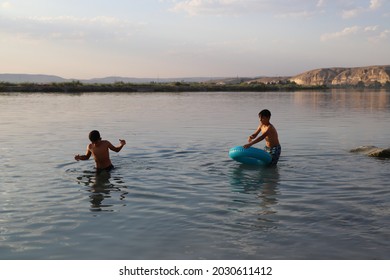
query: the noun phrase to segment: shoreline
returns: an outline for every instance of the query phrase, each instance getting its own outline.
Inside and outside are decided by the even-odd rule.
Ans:
[[[196,82],[192,83],[179,82],[169,83],[156,83],[140,84],[117,82],[119,83],[101,84],[87,84],[76,81],[76,82],[42,84],[32,83],[0,83],[0,92],[44,92],[67,93],[98,92],[198,92],[205,91],[214,92],[229,91],[233,92],[244,91],[275,91],[286,90],[290,91],[301,90],[318,90],[329,89],[325,86],[302,86],[294,83],[274,84],[265,84],[261,83],[255,84],[248,84],[244,83],[238,84],[226,84],[200,83]]]
[[[305,86],[294,83],[286,83],[268,84],[260,83],[250,84],[246,83],[236,84],[227,84],[201,83],[197,82],[191,83],[180,82],[170,83],[153,83],[143,84],[125,83],[121,82],[108,84],[86,84],[78,81],[73,82],[44,84],[32,83],[18,83],[0,82],[0,92],[9,92],[32,93],[36,92],[47,93],[72,93],[95,92],[100,92],[104,93],[109,92],[224,92],[238,92],[242,91],[246,92],[251,91],[255,92],[276,91],[318,90],[326,90],[331,88],[327,86]]]
[[[123,83],[125,82],[110,83],[90,84],[77,81],[72,82],[58,83],[20,83],[0,82],[0,92],[8,92],[31,93],[37,92],[44,93],[82,93],[99,92],[103,93],[114,92],[242,92],[291,91],[314,90],[348,89],[359,90],[387,90],[390,88],[386,85],[382,86],[362,86],[350,85],[340,86],[316,85],[312,86],[306,85],[299,85],[294,82],[266,83],[244,83],[228,84],[210,83],[194,82],[190,83],[184,82],[160,83]]]

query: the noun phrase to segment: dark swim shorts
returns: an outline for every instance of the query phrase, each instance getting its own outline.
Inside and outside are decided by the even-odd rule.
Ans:
[[[281,152],[281,147],[282,146],[278,145],[271,148],[269,147],[265,147],[265,150],[271,155],[272,159],[271,163],[270,164],[271,166],[276,165],[279,159]]]
[[[96,172],[98,173],[105,172],[103,171],[108,172],[114,169],[114,167],[111,163],[111,165],[105,168],[96,168]]]

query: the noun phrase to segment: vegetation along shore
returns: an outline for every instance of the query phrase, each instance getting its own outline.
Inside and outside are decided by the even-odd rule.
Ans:
[[[120,82],[109,84],[86,84],[78,81],[73,82],[44,84],[30,83],[16,83],[0,82],[0,92],[38,92],[71,93],[94,92],[202,92],[207,91],[212,92],[229,91],[233,92],[244,91],[276,91],[285,90],[289,91],[294,90],[317,89],[327,89],[327,86],[311,86],[299,85],[295,83],[286,83],[266,84],[262,83],[250,84],[246,83],[232,84],[202,83],[187,83],[183,82],[165,83],[159,83],[137,84]]]
[[[182,92],[219,91],[284,91],[307,90],[317,90],[334,88],[375,89],[390,89],[390,65],[373,66],[350,68],[323,68],[308,71],[295,76],[287,77],[264,77],[250,78],[242,77],[230,78],[202,79],[191,78],[171,80],[165,79],[156,79],[158,80],[114,77],[108,77],[99,79],[85,80],[69,80],[54,76],[45,75],[7,74],[0,74],[0,92],[63,92],[68,93],[95,92]]]

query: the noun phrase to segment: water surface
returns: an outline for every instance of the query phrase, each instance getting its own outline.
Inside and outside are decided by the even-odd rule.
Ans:
[[[0,94],[0,167],[0,259],[390,259],[390,191],[389,186],[390,160],[373,158],[348,151],[361,145],[390,146],[390,93],[383,91],[331,91],[323,92],[209,93],[51,94]],[[245,143],[258,124],[257,113],[266,107],[272,111],[271,121],[278,130],[282,147],[282,155],[277,168],[252,168],[233,161],[228,157],[228,148]],[[127,144],[119,154],[110,153],[116,169],[109,174],[95,175],[93,161],[75,162],[72,156],[84,152],[88,143],[88,132],[93,129],[99,130],[104,138],[118,145],[118,138],[127,140]]]

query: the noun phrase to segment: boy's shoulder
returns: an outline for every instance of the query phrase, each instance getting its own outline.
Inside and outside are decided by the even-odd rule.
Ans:
[[[270,128],[274,130],[276,130],[275,126],[274,125],[270,123]]]
[[[105,146],[110,144],[111,143],[107,140],[100,140],[100,141],[93,143],[88,144],[88,148],[99,147]]]
[[[110,147],[108,146],[112,145],[110,141],[106,140],[102,140],[100,141],[102,146],[106,147]]]
[[[276,131],[276,129],[274,125],[270,123],[267,125],[262,125],[261,128],[265,130],[263,131],[274,130]]]

